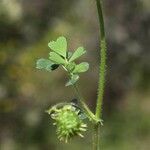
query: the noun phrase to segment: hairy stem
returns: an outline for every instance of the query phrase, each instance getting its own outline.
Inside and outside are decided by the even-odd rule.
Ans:
[[[102,115],[102,107],[104,92],[105,83],[106,67],[106,52],[107,48],[106,47],[105,30],[103,14],[102,4],[102,0],[96,0],[97,9],[99,21],[100,29],[100,36],[101,40],[100,41],[100,66],[99,75],[98,92],[96,108],[96,113],[95,113],[97,118],[101,119]],[[98,123],[94,125],[94,137],[93,146],[93,150],[100,150],[100,123]]]
[[[101,49],[101,53],[100,66],[99,80],[98,87],[98,95],[97,99],[96,112],[96,116],[97,118],[101,118],[102,116],[102,106],[104,93],[105,83],[106,67],[106,44],[105,40],[101,40],[101,44],[100,45]]]
[[[100,125],[98,124],[94,124],[93,138],[93,150],[100,150]]]

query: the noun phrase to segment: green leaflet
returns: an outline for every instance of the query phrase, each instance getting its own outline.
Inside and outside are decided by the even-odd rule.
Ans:
[[[40,58],[42,59],[38,59],[36,63],[36,68],[39,69],[44,69],[48,71],[51,71],[56,69],[60,66],[56,64],[55,64],[49,60],[48,59]]]
[[[89,68],[89,64],[87,62],[83,62],[75,66],[75,68],[72,73],[76,74],[79,73],[86,72]]]
[[[49,59],[54,62],[58,64],[65,64],[66,62],[61,56],[54,52],[51,52],[49,53],[50,55]]]
[[[86,53],[86,52],[83,47],[79,47],[73,54],[69,60],[69,62],[73,61],[81,56]]]
[[[67,82],[65,86],[69,86],[75,84],[79,79],[79,75],[72,75],[70,80]]]
[[[66,58],[67,47],[67,43],[66,38],[62,36],[63,37],[59,37],[56,41],[51,41],[53,42],[48,43],[48,45],[53,51],[62,56]]]

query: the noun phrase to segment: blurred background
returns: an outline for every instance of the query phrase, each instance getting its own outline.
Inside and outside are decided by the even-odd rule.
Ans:
[[[67,145],[58,141],[55,132],[55,127],[52,126],[52,120],[44,111],[52,105],[61,101],[69,101],[76,96],[70,87],[64,87],[65,82],[67,81],[66,74],[60,69],[51,73],[40,71],[35,69],[36,60],[42,57],[47,58],[50,50],[47,45],[49,41],[54,40],[59,36],[63,35],[67,37],[69,44],[69,49],[74,50],[80,46],[84,46],[88,53],[79,60],[84,61],[90,62],[90,70],[82,75],[80,81],[80,88],[90,107],[94,111],[97,88],[98,75],[99,53],[99,28],[97,18],[97,14],[94,0],[39,0],[0,0],[0,150],[70,150],[91,150],[91,133],[90,129],[85,135],[85,139],[75,138]],[[106,89],[103,107],[103,115],[104,125],[101,130],[101,145],[103,150],[150,150],[150,49],[150,0],[105,0],[104,5],[107,41],[108,41],[108,53]]]

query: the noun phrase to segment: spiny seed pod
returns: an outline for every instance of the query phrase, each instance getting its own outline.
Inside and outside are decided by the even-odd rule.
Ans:
[[[56,132],[60,141],[63,141],[68,142],[68,140],[77,135],[80,135],[78,136],[83,137],[82,132],[86,131],[87,126],[79,116],[79,114],[80,110],[78,110],[73,106],[69,104],[66,104],[60,108],[56,107],[57,106],[52,107],[50,112],[52,119],[54,119],[55,120],[54,125],[57,127]]]

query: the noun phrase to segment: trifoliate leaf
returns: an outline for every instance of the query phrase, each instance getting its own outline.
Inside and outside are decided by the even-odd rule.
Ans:
[[[72,73],[76,73],[74,74],[79,73],[86,72],[89,68],[89,64],[87,62],[83,62],[75,66],[75,68]]]
[[[48,71],[51,71],[56,69],[60,66],[56,64],[55,64],[49,60],[48,59],[40,58],[42,59],[38,59],[36,63],[36,68],[39,69],[44,69]]]
[[[86,53],[86,52],[83,47],[79,47],[73,54],[70,59],[69,62],[73,61],[81,56]]]
[[[61,56],[54,52],[51,52],[49,53],[50,55],[49,59],[55,63],[58,64],[65,64],[66,62]]]
[[[62,36],[63,37],[60,37],[55,41],[50,42],[48,45],[53,51],[62,56],[66,58],[67,47],[67,43],[66,38]]]
[[[78,81],[79,77],[79,75],[72,75],[71,79],[66,83],[66,86],[69,86],[74,84]]]

